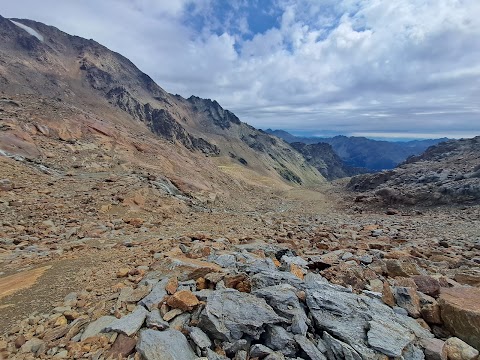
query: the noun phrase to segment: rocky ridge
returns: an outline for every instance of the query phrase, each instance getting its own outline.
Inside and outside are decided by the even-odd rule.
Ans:
[[[400,203],[412,205],[417,204],[427,205],[461,203],[478,203],[480,199],[480,138],[479,136],[469,139],[451,140],[429,148],[425,153],[410,158],[393,170],[372,174],[362,175],[352,178],[348,185],[351,190],[364,193],[361,197],[363,201],[381,201],[388,205]]]

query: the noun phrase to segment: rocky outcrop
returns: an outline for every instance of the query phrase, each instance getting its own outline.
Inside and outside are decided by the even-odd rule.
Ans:
[[[150,103],[143,104],[139,103],[137,99],[130,94],[125,88],[120,86],[112,89],[106,94],[107,99],[112,103],[128,113],[134,118],[146,123],[154,133],[170,141],[177,141],[182,144],[187,148],[191,150],[199,150],[206,154],[219,155],[220,149],[202,138],[196,138],[189,134],[172,116],[167,110],[154,108]],[[90,77],[95,75],[89,72]]]
[[[429,148],[424,154],[412,157],[393,170],[372,174],[360,175],[351,179],[348,188],[356,192],[364,193],[363,197],[369,197],[380,201],[387,205],[391,205],[396,203],[429,205],[459,203],[472,204],[480,202],[480,136],[471,139],[451,140]]]
[[[227,129],[231,127],[231,124],[235,124],[240,125],[241,123],[238,117],[233,113],[228,110],[223,109],[217,101],[208,99],[204,99],[194,96],[192,96],[186,100],[192,104],[194,111],[202,112],[203,113],[212,120],[214,124],[222,129]]]

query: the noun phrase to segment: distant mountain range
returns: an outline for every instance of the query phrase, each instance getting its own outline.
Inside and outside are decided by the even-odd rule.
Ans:
[[[329,138],[319,137],[301,137],[295,136],[283,130],[275,130],[267,129],[266,132],[270,134],[278,137],[290,143],[299,143],[310,144],[325,143],[330,144],[338,156],[344,161],[347,166],[355,168],[363,168],[372,171],[379,171],[387,169],[392,169],[412,155],[418,155],[425,151],[429,147],[448,140],[448,138],[420,140],[401,142],[378,141],[362,137],[357,137],[337,136]]]

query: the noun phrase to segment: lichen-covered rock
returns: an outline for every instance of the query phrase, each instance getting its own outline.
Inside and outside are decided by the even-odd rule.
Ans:
[[[460,339],[455,337],[453,337],[446,340],[445,344],[447,355],[449,360],[476,360],[479,355],[479,351],[475,349]]]

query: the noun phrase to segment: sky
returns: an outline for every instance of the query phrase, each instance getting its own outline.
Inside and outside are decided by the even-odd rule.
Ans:
[[[16,0],[2,2],[0,14],[5,17],[28,18],[55,26],[68,33],[93,39],[128,58],[166,90],[187,97],[193,95],[217,100],[222,106],[234,112],[241,120],[259,128],[283,129],[299,135],[329,136],[339,134],[393,139],[451,137],[471,137],[480,134],[480,0],[195,0]]]

